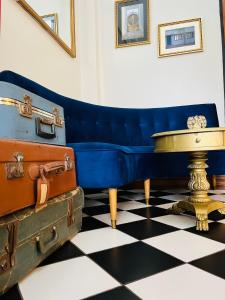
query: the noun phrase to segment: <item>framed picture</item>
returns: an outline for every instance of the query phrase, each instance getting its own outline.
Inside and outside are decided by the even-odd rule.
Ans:
[[[115,28],[116,44],[116,48],[121,47],[137,45],[145,44],[150,43],[149,22],[149,0],[117,0],[115,3]]]
[[[57,13],[53,13],[51,14],[50,14],[42,16],[42,18],[47,24],[51,29],[53,31],[57,34],[58,34],[58,17]]]
[[[202,23],[200,18],[196,18],[198,19],[193,19],[175,22],[162,24],[158,25],[158,41],[159,57],[183,54],[203,51]]]

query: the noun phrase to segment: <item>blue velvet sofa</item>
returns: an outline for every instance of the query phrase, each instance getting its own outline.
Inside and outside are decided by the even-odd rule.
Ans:
[[[68,145],[74,148],[77,164],[77,176],[79,185],[84,188],[105,188],[109,189],[109,197],[112,226],[116,227],[117,195],[117,189],[129,183],[136,181],[144,181],[146,202],[148,203],[150,195],[150,179],[155,178],[165,178],[183,176],[187,176],[187,167],[186,154],[154,154],[154,142],[151,135],[157,132],[182,129],[187,128],[186,124],[188,116],[203,115],[207,118],[207,127],[215,127],[219,125],[218,122],[217,113],[215,104],[205,104],[160,108],[138,109],[120,108],[106,107],[87,103],[71,99],[60,95],[28,79],[10,71],[4,71],[0,73],[0,81],[8,82],[21,87],[31,92],[39,95],[64,107],[66,130],[66,137]],[[214,167],[209,169],[209,175],[218,175],[225,174],[224,151],[218,151],[209,153],[209,164]]]

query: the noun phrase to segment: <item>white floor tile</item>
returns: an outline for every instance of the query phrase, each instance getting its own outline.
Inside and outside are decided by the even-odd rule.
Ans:
[[[119,209],[125,210],[129,210],[141,208],[146,208],[147,206],[147,205],[141,202],[135,201],[129,200],[131,201],[119,202],[117,206],[118,206]]]
[[[225,195],[221,195],[217,194],[219,195],[210,195],[210,198],[214,200],[217,200],[225,202]]]
[[[131,213],[132,212],[120,211],[118,212],[117,213],[117,225],[133,222],[145,219],[147,218]],[[106,223],[107,225],[111,225],[111,220],[110,215],[109,213],[105,213],[107,214],[103,214],[94,216],[93,217],[101,221],[102,222]]]
[[[224,300],[225,290],[225,280],[219,278],[199,269],[187,264],[180,266],[175,268],[155,275],[132,283],[127,285],[127,287],[143,300],[148,300],[152,299],[157,300],[191,300],[189,299],[197,300],[195,299],[204,300],[210,300],[214,299],[219,300]]]
[[[61,299],[69,300],[82,299],[90,296],[119,286],[119,283],[90,259],[86,257],[81,257],[38,268],[23,280],[19,285],[24,300],[38,300],[42,299],[51,300],[63,300]]]
[[[220,243],[197,235],[192,233],[180,230],[178,231],[151,238],[144,240],[144,242],[171,255],[185,262],[189,262],[196,259],[212,254],[225,249],[225,244]]]
[[[225,219],[218,221],[217,222],[225,224]]]
[[[183,215],[164,215],[166,216],[162,216],[153,218],[151,219],[168,225],[176,227],[182,229],[184,229],[192,227],[196,225],[196,218],[191,216]]]
[[[104,203],[94,200],[90,199],[85,199],[84,203],[84,207],[90,207],[97,206],[106,205]]]
[[[158,205],[156,206],[162,208],[167,209],[171,208],[173,204],[177,203],[176,201],[175,203],[171,202],[173,203],[168,203],[160,205]]]
[[[136,200],[144,200],[145,198],[144,193],[143,195],[141,194],[135,194],[135,193],[132,195],[126,195],[128,196],[124,195],[118,196],[123,199]],[[151,197],[153,197],[152,195]]]
[[[176,201],[187,200],[188,198],[188,196],[179,194],[174,194],[176,195],[161,196],[160,198],[172,201]]]
[[[209,190],[210,193],[221,194],[225,193],[225,190],[219,189],[220,190],[216,189],[218,190]]]
[[[137,241],[136,239],[118,230],[107,227],[107,228],[98,229],[79,233],[78,235],[74,237],[71,241],[74,244],[83,251],[83,252],[88,254],[91,253],[123,245],[132,243]]]

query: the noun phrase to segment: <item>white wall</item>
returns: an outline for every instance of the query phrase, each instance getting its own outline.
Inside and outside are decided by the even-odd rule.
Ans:
[[[151,31],[151,44],[147,45],[121,48],[115,49],[114,28],[114,0],[95,0],[96,4],[98,19],[98,25],[96,29],[98,36],[97,54],[101,61],[97,74],[99,83],[96,87],[100,103],[105,105],[129,107],[150,107],[169,106],[210,102],[215,102],[217,106],[220,122],[224,124],[224,106],[221,39],[219,9],[219,1],[215,0],[150,0]],[[161,23],[194,18],[201,17],[203,21],[204,52],[163,58],[158,58],[157,47],[157,25]]]
[[[77,44],[77,58],[71,58],[65,51],[15,0],[2,0],[2,15],[0,41],[0,70],[4,70],[9,69],[27,77],[57,92],[77,99],[81,97],[80,80],[79,39],[79,29],[76,34]]]
[[[75,0],[76,36],[77,58],[73,59],[43,30],[39,24],[32,19],[30,15],[25,12],[15,0],[3,0],[2,25],[0,39],[0,69],[10,69],[28,77],[59,93],[89,102],[112,106],[129,107],[157,107],[212,102],[216,102],[221,126],[224,122],[224,106],[221,39],[219,9],[219,0],[150,0],[151,30],[151,44],[147,45],[121,48],[115,49],[114,22],[114,0]],[[204,52],[163,58],[158,58],[157,49],[157,24],[162,23],[199,17],[203,19]]]

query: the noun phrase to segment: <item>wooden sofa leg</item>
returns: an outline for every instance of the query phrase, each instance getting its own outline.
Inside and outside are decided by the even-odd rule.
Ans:
[[[215,191],[217,184],[216,175],[213,175],[212,178],[212,186]]]
[[[149,205],[150,193],[150,179],[146,179],[144,182],[144,189],[145,193],[146,205]]]
[[[109,188],[109,196],[110,210],[111,220],[112,228],[115,229],[116,227],[117,211],[117,189],[115,188]]]

